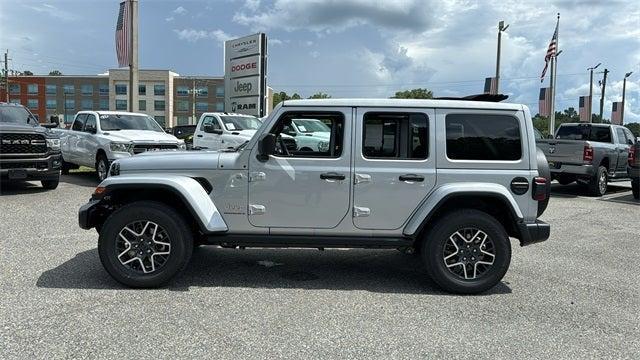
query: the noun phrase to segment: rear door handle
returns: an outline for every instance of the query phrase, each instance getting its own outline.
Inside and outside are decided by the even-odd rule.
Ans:
[[[346,178],[344,174],[340,174],[335,172],[327,172],[329,173],[324,173],[320,174],[320,178],[323,180],[345,180],[345,178]]]
[[[412,182],[423,182],[425,177],[414,174],[407,174],[399,176],[399,180],[401,181]]]
[[[200,134],[199,135],[195,135],[200,138],[204,136]]]

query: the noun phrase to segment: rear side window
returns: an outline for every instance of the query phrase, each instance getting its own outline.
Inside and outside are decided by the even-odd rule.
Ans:
[[[618,143],[621,144],[627,144],[627,140],[626,135],[623,129],[621,128],[616,128],[616,131],[618,139]]]
[[[85,119],[86,121],[87,114],[79,114],[76,118],[72,126],[72,130],[79,131],[83,131],[84,125]]]
[[[419,113],[401,113],[385,112],[383,113],[365,113],[363,119],[363,155],[367,158],[413,159],[418,160],[426,159],[428,156],[428,118],[425,114]]]
[[[517,118],[508,115],[482,114],[448,114],[445,119],[446,127],[446,145],[448,158],[458,160],[493,160],[512,161],[522,159],[522,149],[519,122]]]

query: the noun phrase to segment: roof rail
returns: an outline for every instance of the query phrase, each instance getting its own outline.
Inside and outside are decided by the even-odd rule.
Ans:
[[[433,99],[438,100],[454,100],[475,101],[496,102],[500,102],[507,99],[509,95],[499,94],[477,94],[461,97],[437,97]]]

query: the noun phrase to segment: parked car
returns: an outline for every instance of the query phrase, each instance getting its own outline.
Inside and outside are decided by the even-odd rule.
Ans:
[[[325,151],[329,148],[330,128],[320,120],[310,119],[293,119],[290,125],[287,125],[282,132],[295,138],[297,146],[300,151]]]
[[[193,139],[196,127],[196,125],[178,125],[174,127],[167,129],[166,132],[173,135],[179,139],[184,140],[187,149],[193,148]]]
[[[511,259],[511,236],[525,246],[549,238],[550,225],[537,219],[547,207],[550,182],[546,158],[535,146],[532,121],[528,108],[522,105],[456,100],[365,99],[286,100],[278,105],[253,137],[245,145],[228,150],[157,154],[149,153],[116,161],[111,168],[110,176],[97,187],[90,201],[79,209],[79,224],[84,229],[96,228],[99,233],[98,249],[100,258],[108,273],[119,282],[134,287],[154,287],[166,283],[188,264],[194,245],[209,244],[225,247],[306,247],[322,249],[328,247],[397,248],[421,254],[430,277],[445,290],[460,293],[478,293],[494,287],[505,275]],[[294,119],[320,120],[330,128],[329,149],[308,151],[290,150],[280,142],[284,130]]]
[[[576,181],[586,186],[590,194],[596,196],[603,196],[606,192],[609,179],[624,179],[628,178],[626,166],[630,147],[634,142],[632,133],[626,128],[622,126],[607,124],[577,123],[564,123],[558,128],[553,139],[541,139],[537,141],[539,147],[544,151],[549,163],[552,179],[557,180],[561,184],[565,185]]]
[[[60,140],[57,134],[53,133],[50,129],[40,126],[36,117],[23,105],[0,102],[0,182],[8,182],[30,180],[40,181],[43,187],[47,189],[54,189],[58,187],[61,167]]]
[[[107,176],[110,165],[114,160],[128,157],[148,151],[177,150],[186,149],[185,142],[165,132],[153,118],[145,114],[108,111],[80,111],[76,115],[70,129],[66,130],[60,129],[55,131],[61,134],[61,147],[63,160],[62,171],[64,175],[71,169],[80,166],[95,167],[99,181],[104,180]]]
[[[635,144],[630,148],[628,160],[628,174],[631,179],[632,188],[632,192],[635,199],[640,199],[640,139],[635,139]]]

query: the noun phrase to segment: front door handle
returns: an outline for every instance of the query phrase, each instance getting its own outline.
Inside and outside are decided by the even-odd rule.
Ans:
[[[320,178],[323,180],[345,180],[345,178],[346,178],[344,174],[340,174],[335,172],[327,172],[329,173],[324,173],[320,174]]]
[[[196,136],[200,138],[204,136],[200,134]]]
[[[423,182],[425,177],[414,174],[407,174],[399,176],[399,180],[401,181],[410,182]]]

